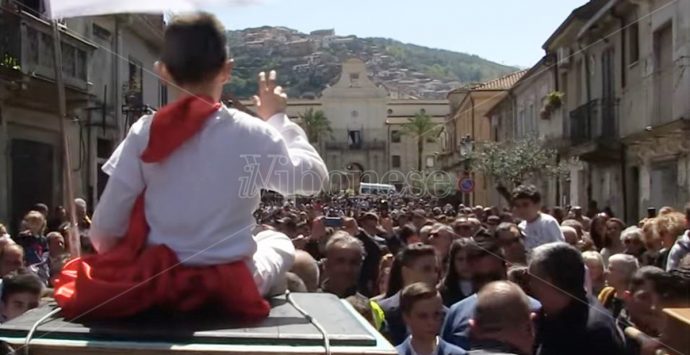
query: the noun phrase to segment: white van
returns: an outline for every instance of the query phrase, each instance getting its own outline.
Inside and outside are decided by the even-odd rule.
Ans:
[[[396,189],[394,185],[386,184],[364,183],[360,183],[359,194],[366,195],[386,195],[391,194],[396,192]]]

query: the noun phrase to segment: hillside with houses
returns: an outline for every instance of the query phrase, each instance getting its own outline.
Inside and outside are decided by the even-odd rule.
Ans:
[[[354,36],[339,36],[333,29],[312,31],[308,34],[284,27],[265,27],[228,32],[232,54],[236,62],[233,80],[227,89],[239,97],[248,97],[256,91],[256,71],[274,68],[280,71],[281,84],[288,88],[290,97],[307,98],[318,97],[322,90],[335,82],[340,72],[340,65],[346,59],[356,57],[366,62],[369,76],[378,85],[385,87],[393,97],[434,99],[445,97],[449,90],[474,82],[480,82],[492,79],[516,69],[483,59],[478,56],[405,44],[391,39],[375,38],[361,38]]]

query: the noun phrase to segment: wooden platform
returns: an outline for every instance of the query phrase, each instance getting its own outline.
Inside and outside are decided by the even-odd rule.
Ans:
[[[676,353],[686,355],[690,355],[690,337],[687,336],[690,334],[690,308],[678,309],[664,309],[664,330],[660,341]]]
[[[38,328],[31,341],[30,354],[91,354],[95,353],[164,354],[175,353],[194,354],[223,353],[268,354],[286,353],[295,354],[324,354],[323,337],[320,331],[293,306],[283,296],[272,299],[272,310],[269,318],[256,324],[241,324],[230,319],[220,319],[216,313],[192,316],[176,314],[151,314],[127,320],[103,322],[67,322],[58,316],[46,322]],[[358,314],[345,302],[330,294],[293,294],[292,298],[298,305],[315,318],[328,334],[333,354],[396,354],[395,349]],[[32,325],[56,306],[46,305],[0,326],[0,339],[15,349],[23,345],[27,334]]]

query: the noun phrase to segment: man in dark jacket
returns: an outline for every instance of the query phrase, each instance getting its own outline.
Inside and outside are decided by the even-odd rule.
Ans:
[[[382,244],[385,245],[385,240],[374,233],[370,233],[362,227],[354,236],[362,242],[364,246],[366,254],[363,263],[358,283],[359,291],[364,295],[368,297],[375,297],[375,284],[378,277],[378,270],[381,258],[383,257]],[[372,213],[368,213],[359,221],[368,229],[373,232],[369,225],[371,224],[378,225],[378,217]]]
[[[470,322],[472,342],[472,349],[468,354],[479,355],[525,355],[532,354],[535,334],[532,318],[535,315],[531,312],[528,297],[518,285],[505,281],[497,281],[484,286],[478,294],[474,315]]]
[[[502,257],[502,251],[496,240],[481,230],[475,237],[475,240],[469,241],[466,247],[468,262],[472,275],[472,282],[475,292],[479,291],[483,286],[493,281],[506,280],[506,264]],[[478,300],[476,293],[451,306],[447,315],[442,330],[441,336],[443,340],[467,350],[471,349],[470,332],[470,320],[474,315]],[[528,297],[529,306],[532,312],[538,312],[541,307],[538,301]]]
[[[543,314],[537,331],[538,355],[568,355],[572,354],[607,355],[624,354],[623,337],[614,320],[604,308],[592,297],[587,296],[584,286],[585,278],[585,267],[580,251],[563,242],[544,244],[534,249],[529,267],[530,279],[530,288],[534,296],[541,302]]]

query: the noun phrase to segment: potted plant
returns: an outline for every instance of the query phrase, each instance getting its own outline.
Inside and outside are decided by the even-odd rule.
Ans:
[[[558,91],[553,91],[546,96],[546,101],[547,105],[551,107],[553,109],[557,109],[561,107],[564,95],[566,95],[562,92]]]
[[[544,104],[540,112],[540,117],[543,119],[549,119],[554,110],[560,108],[562,104],[562,99],[565,93],[558,91],[553,91],[547,95],[544,99]]]

